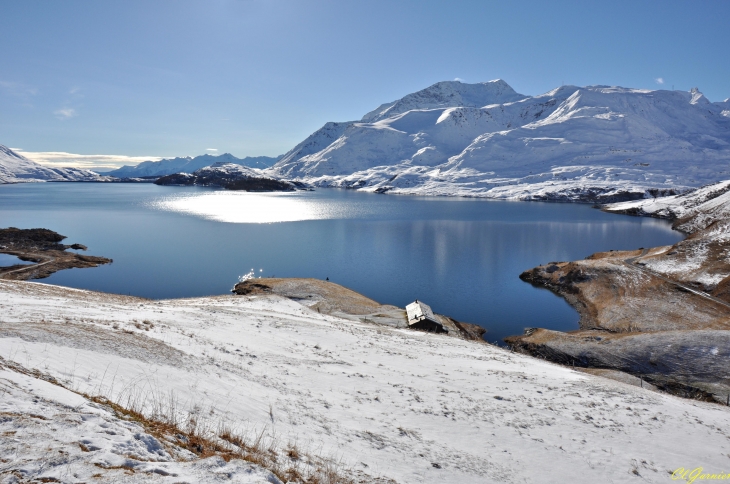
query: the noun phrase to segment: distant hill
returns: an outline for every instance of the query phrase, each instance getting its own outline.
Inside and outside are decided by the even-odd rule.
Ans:
[[[473,84],[447,80],[380,106],[357,121],[327,123],[283,156],[270,170],[275,174],[320,186],[343,187],[369,191],[429,195],[448,195],[535,200],[615,201],[640,197],[650,193],[673,193],[730,177],[730,100],[712,103],[696,88],[689,91],[648,90],[608,86],[562,86],[538,96],[519,95],[503,80]]]
[[[0,145],[0,184],[32,182],[59,181],[109,181],[108,177],[102,176],[92,171],[73,168],[52,168],[41,165],[15,152],[6,146]]]
[[[177,173],[161,177],[154,182],[156,185],[169,186],[203,186],[224,188],[230,190],[238,190],[260,192],[304,190],[309,188],[300,182],[291,182],[264,175],[261,170],[223,162],[219,162],[214,165],[202,168],[192,173]]]
[[[131,178],[149,176],[161,176],[179,173],[192,173],[202,168],[218,163],[230,163],[246,167],[264,169],[273,165],[281,157],[267,157],[265,156],[238,158],[228,153],[218,155],[213,155],[207,154],[194,157],[179,157],[171,159],[165,159],[157,161],[146,161],[134,166],[126,166],[106,173],[107,175],[119,178]]]

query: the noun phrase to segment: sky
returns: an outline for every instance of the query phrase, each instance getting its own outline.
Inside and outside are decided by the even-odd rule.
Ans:
[[[109,2],[87,1],[0,1],[0,142],[48,165],[110,167],[163,157],[229,153],[239,156],[281,155],[328,121],[351,121],[380,105],[443,80],[459,79],[470,83],[502,78],[521,94],[537,95],[563,84],[585,85],[602,84],[639,88],[688,90],[696,85],[712,102],[730,98],[730,28],[730,1],[554,1],[308,0],[170,0]]]

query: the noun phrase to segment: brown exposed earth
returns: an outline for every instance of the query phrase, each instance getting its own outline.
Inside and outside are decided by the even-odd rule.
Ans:
[[[356,292],[332,282],[309,278],[257,278],[239,282],[232,291],[239,295],[274,294],[297,301],[321,313],[352,320],[401,328],[408,328],[406,312],[403,308],[390,305],[383,305]],[[475,341],[483,341],[484,329],[476,325],[457,321],[447,316],[435,314],[436,318],[448,331],[448,335]]]
[[[72,268],[88,268],[110,263],[113,261],[104,257],[89,256],[67,251],[67,249],[84,250],[88,249],[80,244],[65,245],[61,243],[66,237],[50,230],[37,228],[33,229],[20,229],[12,227],[0,230],[0,252],[18,257],[22,261],[34,262],[31,264],[17,264],[5,267],[0,267],[0,279],[24,280],[45,278],[60,270]]]
[[[621,372],[637,377],[640,383],[648,382],[660,389],[684,396],[727,403],[730,397],[730,330],[730,219],[707,216],[709,211],[699,210],[689,216],[675,220],[674,227],[690,235],[676,245],[631,251],[613,251],[594,254],[586,259],[572,262],[552,262],[524,272],[520,278],[534,285],[547,288],[566,299],[580,314],[579,330],[566,333],[537,328],[527,329],[523,335],[506,338],[506,342],[516,350],[563,364],[607,372],[605,376],[614,377]]]

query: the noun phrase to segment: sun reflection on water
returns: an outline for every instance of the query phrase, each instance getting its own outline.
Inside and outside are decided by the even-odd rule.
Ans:
[[[343,218],[351,218],[363,215],[363,208],[351,203],[342,203],[334,204],[329,200],[324,200],[288,193],[260,193],[216,191],[206,193],[162,198],[150,203],[153,208],[187,214],[221,222],[234,223],[271,223]]]

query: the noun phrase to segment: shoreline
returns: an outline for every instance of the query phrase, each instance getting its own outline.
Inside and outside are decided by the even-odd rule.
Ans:
[[[0,253],[11,255],[15,256],[22,261],[34,262],[34,264],[18,264],[0,267],[0,279],[11,280],[43,279],[58,271],[73,268],[90,268],[112,263],[112,259],[95,256],[89,256],[67,251],[69,249],[86,251],[87,247],[80,244],[65,245],[60,243],[67,237],[47,229],[18,229],[14,227],[0,229]]]
[[[580,315],[579,330],[562,333],[533,327],[522,335],[505,339],[515,350],[570,366],[622,371],[676,395],[730,404],[730,290],[730,265],[724,255],[730,247],[730,241],[725,235],[730,225],[727,209],[730,205],[730,183],[722,182],[685,195],[607,206],[603,211],[639,216],[645,215],[673,220],[673,228],[688,236],[674,245],[631,251],[613,251],[593,254],[585,259],[572,262],[552,262],[524,272],[519,278],[536,286],[546,288],[565,299]]]
[[[442,189],[427,188],[421,189],[387,188],[371,186],[343,181],[335,183],[309,178],[297,178],[285,179],[280,181],[293,185],[293,189],[284,191],[314,191],[318,189],[352,190],[371,194],[447,198],[459,198],[517,202],[537,202],[593,204],[597,207],[606,204],[645,200],[648,194],[659,193],[663,197],[678,195],[696,190],[703,187],[660,187],[638,186],[629,191],[617,192],[624,185],[588,184],[579,180],[563,180],[567,183],[548,182],[498,185],[487,191],[473,191],[466,189],[460,189],[458,185]],[[0,185],[20,185],[28,183],[43,183],[154,184],[158,180],[165,177],[175,177],[181,174],[133,178],[119,178],[111,180],[43,180],[3,182]],[[224,185],[185,184],[166,184],[157,186],[195,186],[226,190]],[[509,188],[519,189],[521,193],[510,193]],[[500,189],[494,194],[488,194],[493,189]],[[557,187],[553,192],[547,187]],[[262,190],[263,194],[273,190]]]
[[[17,279],[24,278],[26,279],[42,272],[44,268],[52,269],[46,276],[51,273],[66,267],[61,267],[52,259],[38,257],[34,260],[39,263],[33,266],[25,266],[15,269],[0,274],[0,278],[13,277],[14,272]],[[581,320],[579,331],[587,330],[605,330],[599,325],[588,325],[584,323],[588,320],[586,316],[586,312],[574,294],[570,294],[569,291],[560,290],[557,286],[551,287],[541,283],[537,277],[529,281],[538,286],[547,287],[553,292],[567,300],[572,307],[577,310]],[[442,315],[445,326],[449,326],[453,330],[451,334],[457,334],[468,339],[482,339],[483,332],[479,332],[483,328],[473,325],[465,325]],[[103,263],[110,260],[106,259],[101,262],[92,258],[88,261],[82,260],[88,256],[83,256],[76,254],[65,253],[64,257],[73,260],[66,260],[65,263],[70,264],[67,267],[95,267],[93,264]],[[394,325],[392,317],[388,322],[386,317],[383,321],[379,321],[380,318],[373,312],[368,314],[364,313],[357,316],[353,319],[363,321],[369,318],[371,322],[378,324],[387,324]],[[574,365],[576,360],[576,356],[571,353],[562,356],[552,355],[553,360],[557,362],[568,362],[569,365]],[[679,392],[680,395],[702,395],[702,398],[710,398],[705,389],[701,391],[699,388],[692,387],[691,390]],[[604,368],[618,370],[627,368],[616,366],[614,363],[609,365],[604,361],[594,366],[597,368]],[[507,345],[520,346],[516,344],[521,341],[522,336],[512,336],[505,338]],[[538,356],[545,356],[528,344],[524,346],[525,351]],[[629,254],[634,256],[632,263],[636,262],[641,256],[646,254]],[[655,383],[669,387],[667,381],[656,381]],[[345,313],[339,312],[337,316],[349,317]],[[323,299],[332,298],[334,293],[332,292]],[[584,366],[591,367],[595,363],[590,363],[586,362]],[[3,251],[11,254],[18,255],[18,252]],[[391,308],[402,312],[403,308]],[[292,299],[296,301],[302,298],[292,297]],[[560,201],[560,203],[576,203],[572,202]],[[579,360],[578,366],[583,366],[580,359]],[[601,256],[602,259],[610,259],[610,257],[605,257]],[[634,374],[638,374],[635,370],[631,370]],[[591,257],[597,257],[601,254],[597,254]],[[42,275],[40,277],[36,276],[36,278],[46,277]],[[639,271],[639,266],[635,266]],[[571,332],[563,334],[573,334]],[[621,261],[625,264],[626,260]],[[90,265],[82,265],[87,263]],[[380,311],[382,313],[388,311]],[[629,214],[636,215],[631,213],[625,213]],[[478,327],[478,330],[473,330]]]

